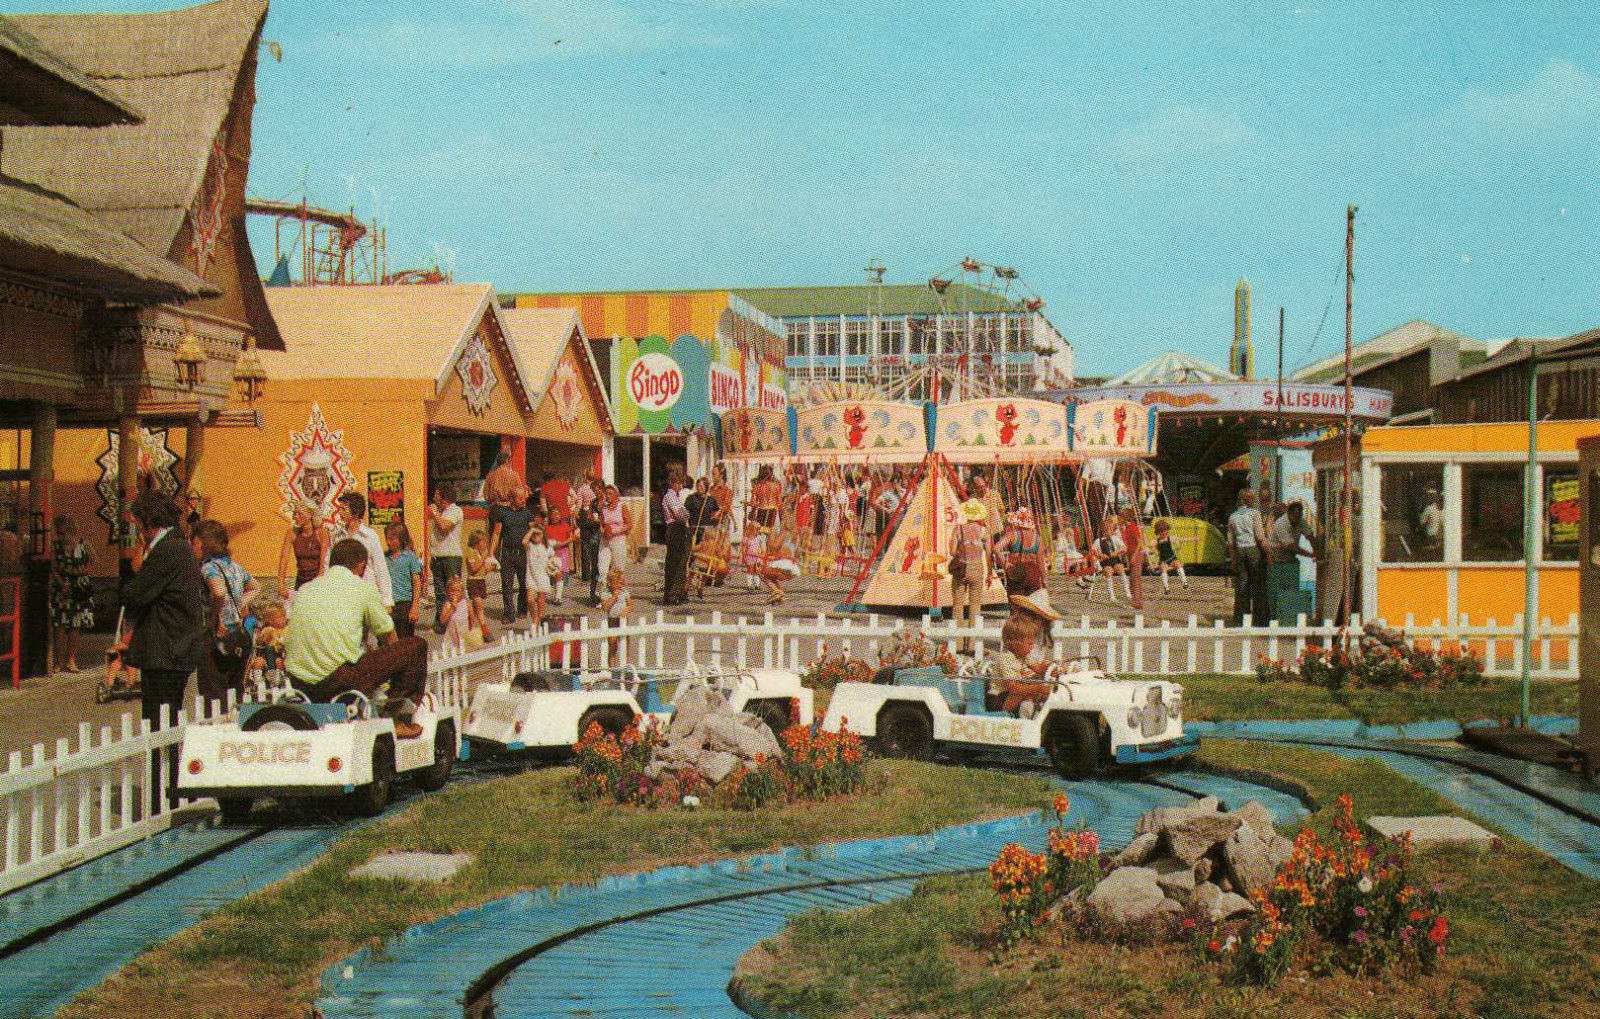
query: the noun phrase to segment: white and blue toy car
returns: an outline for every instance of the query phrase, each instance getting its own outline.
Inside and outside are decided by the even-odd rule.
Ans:
[[[989,679],[976,667],[971,674],[951,675],[937,667],[885,669],[871,682],[848,682],[837,685],[821,727],[836,733],[845,719],[850,730],[871,739],[882,755],[926,760],[939,751],[958,755],[991,752],[1045,754],[1064,778],[1086,778],[1110,764],[1127,765],[1150,763],[1194,753],[1200,740],[1183,732],[1181,685],[1169,682],[1116,680],[1107,675],[1096,658],[1053,663],[1042,681],[1054,688],[1031,718],[1005,712],[988,692]]]
[[[368,698],[355,690],[340,694],[328,703],[314,703],[285,685],[263,700],[242,703],[235,719],[211,724],[191,724],[186,728],[180,751],[177,794],[188,797],[215,797],[225,821],[237,821],[249,813],[256,799],[342,799],[359,814],[376,815],[388,804],[396,778],[411,777],[422,790],[433,791],[445,785],[461,749],[459,708],[431,690],[411,715],[423,733],[415,739],[398,739],[393,719],[375,712]]]
[[[525,752],[531,755],[565,755],[594,722],[611,734],[618,735],[638,716],[652,717],[662,722],[670,720],[674,704],[684,691],[697,686],[714,690],[730,709],[755,714],[778,734],[789,725],[794,710],[803,725],[812,722],[812,693],[795,673],[776,669],[756,669],[723,676],[700,676],[683,673],[620,669],[589,672],[554,670],[524,672],[505,682],[478,684],[467,714],[464,735],[476,750],[488,752]]]

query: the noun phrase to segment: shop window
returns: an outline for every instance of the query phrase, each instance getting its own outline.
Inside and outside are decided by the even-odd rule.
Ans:
[[[1580,485],[1579,476],[1575,468],[1547,468],[1543,474],[1544,494],[1544,525],[1542,557],[1547,561],[1575,562],[1579,557],[1580,531]]]
[[[1515,464],[1465,465],[1462,472],[1462,558],[1470,562],[1506,562],[1522,560],[1524,520],[1524,467]]]
[[[878,353],[882,356],[902,356],[906,353],[903,323],[900,319],[886,319],[879,322]]]
[[[1388,562],[1440,562],[1443,558],[1443,469],[1441,465],[1389,465],[1381,467],[1381,517],[1383,561]]]
[[[810,324],[809,319],[797,322],[790,322],[787,326],[787,351],[789,357],[805,357],[810,355]]]
[[[840,338],[838,321],[834,319],[816,321],[814,325],[814,332],[815,354],[819,357],[837,357],[839,353]]]
[[[845,327],[846,352],[847,356],[866,356],[870,354],[870,345],[872,324],[870,320],[853,319],[846,322]]]

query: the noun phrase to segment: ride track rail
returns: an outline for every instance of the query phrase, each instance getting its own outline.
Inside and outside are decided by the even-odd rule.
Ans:
[[[575,977],[582,981],[595,973],[597,959],[614,957],[610,953],[581,950],[576,943],[628,929],[669,939],[668,950],[659,951],[656,959],[673,958],[734,937],[740,954],[772,932],[771,925],[808,908],[849,908],[910,894],[916,884],[929,878],[982,873],[1001,844],[993,840],[951,856],[955,866],[923,866],[877,873],[800,878],[787,883],[719,892],[654,906],[583,923],[543,939],[493,963],[468,982],[461,1010],[466,1019],[492,1019],[497,1013],[495,993],[509,985],[523,968],[565,952],[578,956]],[[1146,807],[1151,801],[1107,793],[1142,786],[1196,799],[1213,793],[1178,782],[1139,777],[1113,783],[1092,783],[1068,788],[1081,803],[1088,799],[1089,811],[1079,820],[1094,825],[1112,824],[1132,835],[1132,822],[1142,810],[1119,814],[1119,806]],[[740,1015],[725,987],[732,970],[731,959],[704,960],[711,967],[679,973],[669,1002],[659,1000],[660,1011],[712,1015],[720,1004],[730,1016]],[[575,987],[552,993],[532,974],[520,983],[537,984],[550,1009],[529,1008],[525,990],[510,1015],[612,1014],[628,994],[637,993],[641,1011],[652,1012],[648,988],[619,991],[617,967],[602,967],[605,1003],[574,995]],[[646,960],[635,975],[647,979],[661,970],[662,961]],[[1231,794],[1247,790],[1270,796],[1271,791],[1234,781],[1225,791]],[[892,893],[883,899],[858,894],[860,889],[886,887]],[[725,904],[759,902],[760,909],[716,910]],[[378,1015],[378,1011],[338,1012],[324,1008],[324,1015]],[[1002,765],[1002,770],[1033,774],[1036,770]],[[679,918],[671,924],[649,923],[669,917]],[[550,963],[559,971],[567,969],[559,959]],[[1031,834],[1036,837],[1045,829],[1042,821]],[[928,860],[927,855],[913,854],[910,860]]]
[[[1324,739],[1301,735],[1255,735],[1236,727],[1209,731],[1209,735],[1320,749],[1348,756],[1410,759],[1431,770],[1422,778],[1467,776],[1514,794],[1510,803],[1476,799],[1470,804],[1444,790],[1440,792],[1491,823],[1500,824],[1572,868],[1595,878],[1600,870],[1600,792],[1574,792],[1549,778],[1562,773],[1501,760],[1479,752],[1382,739]],[[81,940],[86,929],[112,922],[117,907],[136,908],[147,895],[180,883],[242,851],[248,852],[270,836],[290,836],[293,843],[284,852],[312,860],[352,824],[342,819],[301,839],[291,838],[305,827],[278,818],[269,824],[244,828],[212,845],[152,871],[105,896],[77,899],[56,914],[28,909],[27,916],[48,915],[44,922],[13,932],[6,930],[5,906],[29,902],[54,886],[92,881],[94,872],[140,851],[141,843],[0,897],[0,937],[12,934],[0,947],[0,985],[17,986],[8,968],[27,961],[31,949],[56,947],[57,939]],[[456,986],[467,986],[473,1000],[485,999],[530,963],[567,945],[633,924],[716,904],[841,889],[909,885],[935,875],[976,872],[981,865],[951,868],[925,867],[865,877],[813,878],[778,887],[709,895],[697,900],[647,909],[592,922],[546,938],[507,955]],[[102,946],[114,957],[78,961],[85,980],[70,988],[57,988],[47,1000],[59,1004],[103,979],[148,946],[149,938],[137,943]],[[1170,765],[1161,779],[1144,774],[1107,786],[1158,789],[1192,798],[1216,793],[1218,778],[1208,776],[1209,789],[1197,788],[1193,781],[1173,779]],[[451,785],[471,783],[526,770],[528,763],[493,759],[460,761]],[[146,841],[176,844],[225,829],[206,828],[175,829]],[[1578,824],[1557,824],[1519,808],[1514,797],[1526,797]],[[1234,781],[1232,797],[1283,793],[1245,777]],[[167,937],[202,918],[196,913],[165,932]],[[409,795],[391,805],[385,815],[413,801]],[[64,951],[84,952],[83,944],[64,946]],[[0,1005],[16,991],[0,992]],[[1073,799],[1080,803],[1085,791],[1080,788]],[[206,905],[217,901],[205,894]]]

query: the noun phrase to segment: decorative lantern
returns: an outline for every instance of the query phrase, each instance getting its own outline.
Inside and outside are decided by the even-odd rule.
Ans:
[[[198,385],[202,367],[206,360],[206,354],[198,338],[185,322],[185,330],[173,354],[173,360],[176,379],[180,386],[192,390]]]
[[[260,358],[253,345],[253,338],[247,337],[243,349],[234,369],[233,378],[241,399],[249,406],[261,397],[267,377]]]

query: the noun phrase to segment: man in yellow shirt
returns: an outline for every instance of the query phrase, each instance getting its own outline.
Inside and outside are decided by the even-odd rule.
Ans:
[[[376,589],[363,578],[367,569],[374,568],[361,541],[347,538],[336,543],[330,551],[328,571],[298,589],[284,642],[284,666],[294,686],[316,701],[324,701],[351,689],[369,696],[387,684],[390,699],[418,702],[426,693],[427,643],[420,637],[396,639],[393,621]],[[400,739],[418,738],[423,729],[408,719],[396,719],[395,734]],[[367,652],[364,637],[370,631],[380,645]]]

